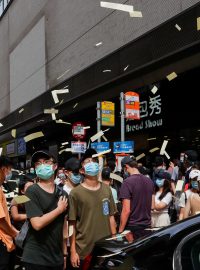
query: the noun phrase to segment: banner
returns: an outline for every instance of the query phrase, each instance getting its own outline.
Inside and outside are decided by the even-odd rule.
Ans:
[[[105,151],[110,149],[109,142],[94,142],[96,143],[91,143],[91,148],[95,149],[97,152],[98,153]]]
[[[103,101],[102,103],[101,101],[101,125],[104,126],[112,126],[112,128],[115,124],[115,104],[112,102],[107,101]]]
[[[114,142],[113,145],[113,153],[133,153],[134,151],[134,141],[125,141],[123,142]]]
[[[139,94],[134,92],[127,92],[124,94],[125,106],[125,115],[126,119],[140,119],[140,109]]]

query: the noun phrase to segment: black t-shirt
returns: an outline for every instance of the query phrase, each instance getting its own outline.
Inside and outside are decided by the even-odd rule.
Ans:
[[[63,230],[64,218],[66,214],[65,212],[57,217],[54,221],[42,229],[38,231],[34,230],[31,225],[25,243],[23,252],[22,261],[29,263],[46,266],[50,266],[54,267],[63,264]],[[29,197],[30,201],[26,203],[26,211],[28,219],[35,217],[39,217],[53,210],[57,207],[57,203],[59,199],[59,195],[56,187],[54,193],[49,193],[44,190],[38,185],[34,184],[27,189],[26,194]],[[64,191],[62,195],[68,196]]]
[[[134,225],[150,226],[151,224],[151,214],[152,196],[154,191],[154,187],[153,183],[150,178],[147,177],[141,174],[134,174],[125,179],[122,184],[120,191],[120,199],[126,199],[130,200],[130,207],[131,212],[129,218],[127,222],[127,226],[136,226]]]

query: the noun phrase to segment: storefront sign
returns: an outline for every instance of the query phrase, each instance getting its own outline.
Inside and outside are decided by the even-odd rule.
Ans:
[[[83,139],[85,138],[86,132],[84,128],[84,124],[81,122],[77,122],[73,124],[72,127],[72,134],[74,138],[78,140]]]
[[[162,108],[162,103],[160,94],[157,95],[152,97],[149,96],[148,99],[140,101],[140,115],[141,121],[138,122],[133,124],[134,125],[127,124],[126,127],[126,132],[132,132],[141,130],[146,129],[152,128],[159,127],[163,125],[163,120],[161,116]]]
[[[73,154],[74,153],[85,153],[85,152],[87,148],[87,143],[85,142],[77,142],[73,141],[72,143],[71,141],[71,146]]]
[[[126,119],[140,119],[140,109],[139,94],[134,92],[126,92],[124,96],[125,102],[125,115]]]
[[[113,145],[113,153],[133,153],[134,151],[134,141],[125,141],[123,142],[114,142]]]
[[[107,101],[103,101],[102,103],[101,101],[101,125],[104,126],[114,126],[115,124],[115,104],[111,102]]]
[[[105,151],[110,149],[109,142],[94,142],[96,143],[91,143],[91,148],[95,149],[97,152],[98,153]]]
[[[25,143],[24,138],[19,138],[17,141],[17,149],[18,155],[25,155],[26,153],[26,141]]]
[[[6,145],[6,154],[8,155],[16,153],[15,152],[15,142],[11,143]]]

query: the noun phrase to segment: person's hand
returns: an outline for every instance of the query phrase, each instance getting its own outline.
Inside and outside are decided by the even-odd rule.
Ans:
[[[78,252],[71,252],[71,259],[70,257],[72,267],[77,268],[80,266],[80,259],[78,254],[76,253]]]
[[[13,233],[12,237],[14,238],[19,234],[19,230],[15,229],[17,228],[12,227],[13,231]]]
[[[68,201],[66,197],[65,196],[61,196],[59,199],[57,206],[58,211],[59,209],[60,214],[64,212],[66,209],[68,205],[68,202],[66,201]]]

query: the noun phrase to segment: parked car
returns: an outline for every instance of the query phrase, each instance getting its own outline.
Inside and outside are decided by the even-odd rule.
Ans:
[[[173,224],[169,226],[156,231],[146,230],[137,231],[136,233],[128,233],[123,236],[112,238],[114,237],[108,237],[101,240],[96,243],[93,254],[93,258],[91,264],[91,269],[101,269],[108,270],[106,269],[127,270],[174,270],[193,270],[200,269],[200,215],[197,215]]]

